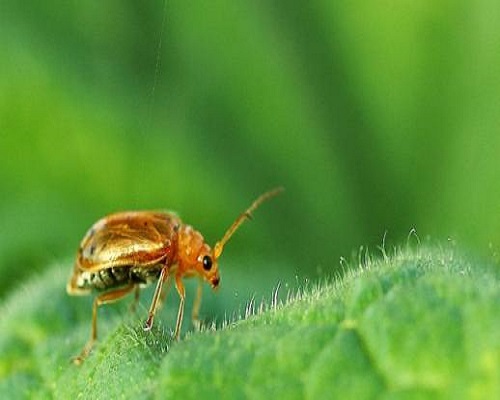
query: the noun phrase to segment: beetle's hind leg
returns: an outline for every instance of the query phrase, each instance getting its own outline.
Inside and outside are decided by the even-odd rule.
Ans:
[[[131,313],[135,313],[139,302],[140,296],[140,289],[139,285],[136,285],[135,287],[134,294],[134,298],[129,307],[129,309]]]
[[[79,355],[73,358],[73,362],[78,365],[82,363],[92,350],[94,344],[97,339],[97,310],[100,305],[111,303],[116,301],[129,294],[133,290],[136,285],[132,284],[131,285],[101,294],[94,299],[92,313],[92,319],[91,334],[90,338],[84,347]]]

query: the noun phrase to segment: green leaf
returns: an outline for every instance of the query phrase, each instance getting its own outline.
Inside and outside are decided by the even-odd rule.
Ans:
[[[171,342],[171,331],[165,320],[170,320],[176,308],[163,312],[152,332],[146,333],[142,330],[142,313],[130,314],[124,301],[120,306],[103,306],[99,311],[100,342],[80,368],[70,363],[71,356],[76,355],[88,336],[91,299],[69,298],[64,292],[67,269],[59,264],[11,295],[2,305],[0,320],[0,391],[10,398],[198,398],[201,393],[207,398],[265,398],[500,398],[500,286],[498,273],[482,263],[462,257],[453,249],[419,249],[414,251],[406,250],[377,261],[366,259],[362,265],[345,270],[344,276],[307,286],[288,296],[287,300],[275,300],[260,306],[250,302],[246,308],[246,316],[194,333],[189,331],[180,342]]]

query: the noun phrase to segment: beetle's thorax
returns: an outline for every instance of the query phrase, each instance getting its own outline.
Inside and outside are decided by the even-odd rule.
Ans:
[[[189,225],[181,225],[178,232],[177,259],[179,266],[187,272],[194,267],[198,260],[200,254],[210,253],[210,247],[205,242],[203,236]]]

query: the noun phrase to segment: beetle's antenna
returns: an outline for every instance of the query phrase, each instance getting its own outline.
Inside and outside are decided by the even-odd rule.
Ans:
[[[275,196],[282,192],[285,189],[282,187],[278,187],[261,195],[251,204],[249,208],[242,213],[233,223],[225,233],[223,237],[220,241],[215,244],[214,249],[214,256],[216,260],[222,253],[224,246],[234,233],[245,220],[252,218],[252,212],[256,210],[262,203]]]

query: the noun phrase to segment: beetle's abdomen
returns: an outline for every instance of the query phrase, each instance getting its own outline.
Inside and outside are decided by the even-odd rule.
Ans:
[[[76,285],[78,289],[103,291],[131,284],[148,284],[158,279],[162,267],[162,265],[155,266],[146,268],[126,266],[106,268],[95,272],[84,271],[79,274],[76,280]]]
[[[137,284],[142,284],[146,285],[158,280],[157,279],[160,277],[161,269],[165,266],[161,265],[151,267],[147,268],[139,267],[132,267],[130,270],[130,281]]]
[[[130,268],[126,267],[113,267],[104,269],[94,272],[84,271],[80,273],[76,280],[76,286],[80,289],[87,289],[104,290],[126,285],[129,281],[129,272]]]

